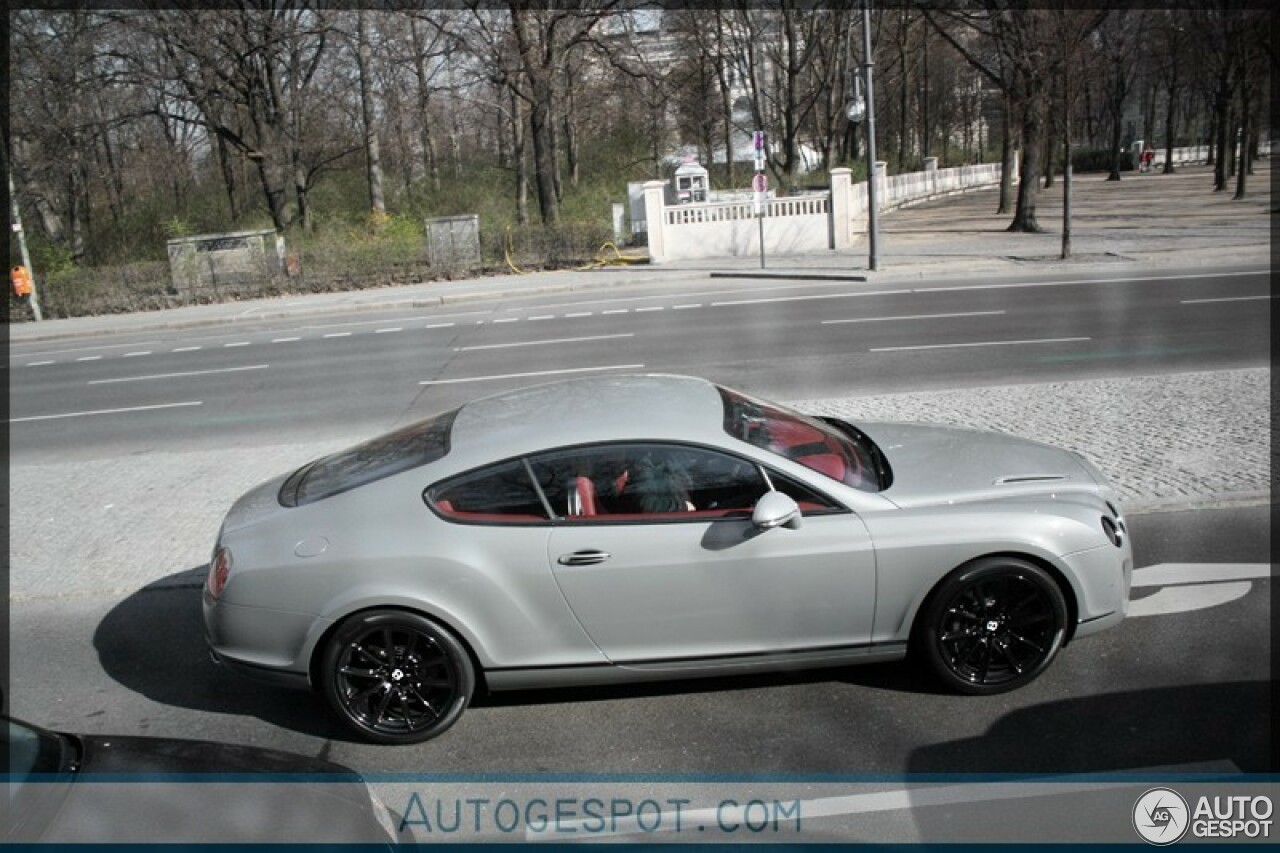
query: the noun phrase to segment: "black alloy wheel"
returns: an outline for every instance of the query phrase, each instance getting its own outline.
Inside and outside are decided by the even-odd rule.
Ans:
[[[979,560],[961,568],[943,581],[917,623],[917,645],[943,683],[955,691],[971,694],[994,694],[1016,689],[1032,681],[1046,669],[1062,645],[1068,623],[1066,602],[1056,582],[1041,568],[1027,561],[1009,558]]]
[[[452,633],[419,614],[392,610],[378,610],[355,615],[341,625],[327,645],[322,662],[322,687],[327,699],[345,723],[365,739],[381,744],[405,744],[421,742],[439,735],[456,722],[466,708],[474,689],[475,675],[468,653]]]

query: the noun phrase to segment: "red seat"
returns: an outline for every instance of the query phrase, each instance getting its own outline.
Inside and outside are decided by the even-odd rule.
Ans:
[[[847,466],[841,457],[835,454],[816,454],[799,457],[796,461],[839,482],[843,482],[847,470]]]

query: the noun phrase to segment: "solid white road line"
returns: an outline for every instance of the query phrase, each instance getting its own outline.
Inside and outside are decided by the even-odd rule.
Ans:
[[[712,302],[711,307],[719,307],[778,303],[848,298],[853,297],[885,295],[898,295],[912,293],[908,288],[898,290],[891,290],[856,292],[846,292],[842,293],[763,298]]]
[[[1208,298],[1181,300],[1181,304],[1187,305],[1196,304],[1231,302],[1266,300],[1277,298],[1272,295],[1256,295],[1254,296],[1226,297],[1216,298]]]
[[[584,342],[635,337],[634,333],[620,333],[616,334],[564,338],[519,342],[459,347],[455,347],[454,351],[461,352],[513,348],[554,344]]]
[[[1137,569],[1133,572],[1132,587],[1162,586],[1176,584],[1194,584],[1269,578],[1273,575],[1272,565],[1263,563],[1248,564],[1212,563],[1167,563]]]
[[[1007,314],[1002,310],[989,311],[912,315],[844,319],[836,320],[828,320],[822,321],[822,325],[893,321],[971,317],[982,316],[993,316]]]
[[[1163,276],[1137,276],[1121,278],[1060,280],[1037,282],[1022,282],[927,288],[916,288],[911,292],[920,293],[978,290],[1011,289],[1019,288],[1103,284],[1170,280],[1171,281],[1210,278],[1270,276],[1270,271],[1248,271],[1246,272],[1190,274]]]
[[[199,406],[203,403],[199,401],[187,402],[112,409],[94,410],[50,415],[36,416],[9,419],[8,423],[16,423],[49,420],[107,414],[127,413],[158,410],[185,407]]]
[[[1028,340],[994,341],[961,343],[870,348],[869,352],[890,352],[955,348],[1040,344],[1088,341],[1092,338],[1084,337],[1069,337],[1063,338]]]
[[[199,371],[181,372],[131,377],[114,378],[88,381],[89,385],[109,384],[175,378],[179,378],[239,372],[254,370],[267,369],[270,365],[261,364],[257,365]]]
[[[454,379],[421,381],[418,385],[427,386],[449,384],[456,384],[522,378],[619,370],[636,370],[645,368],[643,364],[616,365],[516,373]]]

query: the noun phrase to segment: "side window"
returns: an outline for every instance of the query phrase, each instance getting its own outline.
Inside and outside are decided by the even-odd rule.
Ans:
[[[530,460],[537,479],[554,510],[570,520],[626,521],[739,516],[749,514],[758,499],[768,488],[756,464],[724,453],[679,445],[655,444],[619,444],[585,447],[545,454]]]
[[[514,460],[451,479],[427,491],[425,498],[440,514],[452,520],[467,522],[502,523],[523,523],[548,521],[543,504],[529,477],[522,461]]]

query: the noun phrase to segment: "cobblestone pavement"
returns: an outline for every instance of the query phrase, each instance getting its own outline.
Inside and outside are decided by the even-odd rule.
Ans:
[[[1127,512],[1230,502],[1266,502],[1270,487],[1270,370],[1254,369],[897,394],[794,402],[801,409],[856,419],[935,422],[989,428],[1074,449],[1087,455],[1113,480]],[[188,452],[154,452],[112,459],[10,467],[11,599],[88,595],[123,595],[159,581],[197,587],[221,519],[233,500],[269,473],[281,473],[368,436],[354,435],[329,441]]]

